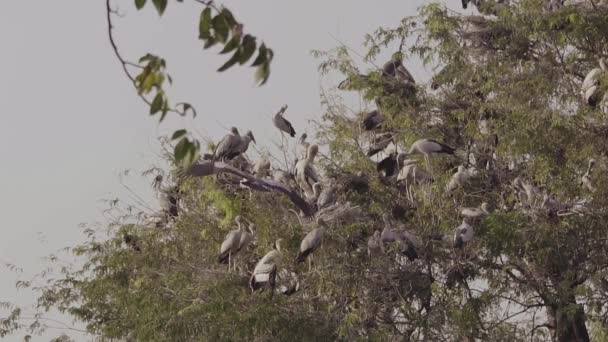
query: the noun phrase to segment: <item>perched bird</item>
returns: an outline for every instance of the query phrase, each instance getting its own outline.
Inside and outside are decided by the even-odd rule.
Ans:
[[[254,166],[253,171],[256,177],[260,178],[264,178],[268,176],[270,173],[271,163],[267,155],[265,154],[264,154],[257,160]]]
[[[580,184],[586,188],[591,192],[595,192],[597,190],[596,189],[591,178],[593,169],[595,165],[595,161],[594,159],[590,159],[588,163],[588,167],[586,173],[582,176]]]
[[[324,234],[326,230],[326,224],[322,219],[318,219],[318,227],[314,229],[305,236],[300,245],[299,252],[295,260],[296,264],[302,262],[311,254],[320,247],[322,240]],[[311,261],[309,257],[309,271],[311,267]]]
[[[255,225],[254,223],[250,223],[248,227],[248,231],[242,231],[241,233],[237,251],[237,253],[247,248],[252,241],[254,240],[255,236]]]
[[[238,149],[239,154],[244,154],[247,150],[249,146],[250,142],[256,143],[256,141],[251,131],[249,129],[244,136],[240,137],[240,141]]]
[[[243,232],[242,225],[242,219],[240,215],[235,216],[235,221],[237,224],[237,229],[229,231],[221,245],[220,249],[220,253],[218,257],[218,263],[228,264],[229,270],[231,262],[232,264],[232,259],[239,249],[240,239]]]
[[[322,186],[322,189],[318,195],[317,202],[317,206],[318,210],[320,210],[329,206],[335,203],[337,198],[336,194],[337,188],[331,184],[329,184],[325,186]],[[318,184],[320,183],[315,183]]]
[[[397,181],[404,181],[408,184],[415,183],[428,183],[433,181],[432,176],[428,172],[421,168],[417,166],[417,161],[412,159],[405,159],[402,163],[401,169],[397,177]]]
[[[379,127],[384,121],[384,117],[377,109],[367,113],[364,117],[362,122],[363,126],[366,131],[370,131],[375,129]]]
[[[469,181],[473,177],[477,174],[477,171],[473,169],[468,169],[461,165],[457,167],[457,172],[453,174],[450,180],[446,186],[446,191],[449,192],[454,191],[455,189],[464,187]]]
[[[372,140],[370,145],[368,149],[367,156],[371,157],[382,151],[393,141],[394,137],[393,133],[387,132],[388,133],[379,134],[375,136]]]
[[[240,154],[241,137],[236,127],[231,127],[230,133],[226,135],[219,141],[213,154],[213,160],[230,160]]]
[[[401,53],[397,53],[393,55],[390,61],[385,63],[382,69],[383,75],[396,78],[400,81],[406,84],[410,85],[414,85],[415,81],[410,72],[404,67]]]
[[[463,219],[462,223],[455,229],[454,240],[453,244],[454,248],[459,248],[459,249],[463,248],[465,244],[469,242],[473,239],[474,233],[473,227]]]
[[[300,145],[301,143],[302,145],[306,143],[307,135],[307,134],[305,131],[300,137],[298,141]]]
[[[316,156],[318,152],[318,145],[311,145],[308,149],[306,158],[297,162],[295,168],[295,178],[296,182],[301,189],[309,196],[314,196],[313,188],[312,187],[314,183],[319,182],[319,178],[314,167],[313,163]]]
[[[384,176],[388,178],[394,176],[398,169],[399,164],[398,163],[399,156],[395,150],[386,157],[376,164],[376,168],[378,172],[383,172]]]
[[[522,206],[535,208],[539,203],[539,198],[541,194],[540,190],[532,183],[524,180],[519,177],[516,177],[513,182],[514,186],[519,190],[519,194]]]
[[[489,205],[487,202],[483,202],[478,208],[462,208],[461,213],[462,216],[468,218],[473,219],[482,218],[490,214],[489,209]]]
[[[606,60],[602,57],[599,61],[599,67],[593,68],[586,76],[582,84],[581,89],[581,94],[585,103],[593,107],[597,106],[603,98],[602,94],[600,92],[600,80],[603,74],[605,75],[608,71],[606,64]]]
[[[286,104],[274,115],[273,120],[274,125],[281,131],[287,133],[292,137],[295,137],[296,133],[292,125],[288,120],[283,117],[284,113],[287,108]]]
[[[260,288],[261,284],[265,283],[274,291],[277,269],[277,265],[280,261],[281,255],[281,245],[282,239],[277,239],[272,250],[262,257],[255,266],[249,281],[250,288],[254,291]]]
[[[420,153],[427,157],[432,154],[445,154],[454,155],[455,149],[445,144],[432,139],[419,139],[412,144],[408,152],[408,154]]]
[[[367,251],[369,258],[379,255],[383,253],[383,244],[381,239],[381,235],[380,231],[376,230],[372,236],[368,239],[367,244]]]

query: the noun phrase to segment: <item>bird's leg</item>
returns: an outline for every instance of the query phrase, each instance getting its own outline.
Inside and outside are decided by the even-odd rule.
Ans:
[[[229,252],[229,265],[228,270],[230,274],[231,259],[231,252]]]
[[[313,256],[311,255],[313,254],[309,255],[308,262],[308,271],[310,274],[311,269],[312,259]]]

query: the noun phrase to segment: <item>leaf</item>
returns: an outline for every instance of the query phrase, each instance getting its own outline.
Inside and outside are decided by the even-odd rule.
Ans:
[[[266,62],[267,58],[267,49],[264,43],[262,43],[259,48],[258,51],[258,55],[254,61],[251,66],[254,67],[254,66],[258,66]]]
[[[224,16],[221,13],[217,15],[212,19],[212,25],[215,32],[217,39],[223,43],[227,40],[229,32],[229,27],[227,22]]]
[[[171,139],[174,140],[178,139],[182,137],[187,134],[187,131],[185,129],[181,129],[174,132]]]
[[[224,48],[220,53],[220,54],[224,54],[230,52],[235,49],[239,47],[240,41],[240,37],[236,36],[233,36],[231,40],[226,44]]]
[[[248,61],[255,52],[256,50],[256,46],[255,37],[254,37],[250,35],[245,35],[244,39],[243,37],[243,42],[241,47],[242,51],[239,58],[239,62],[241,65]]]
[[[239,61],[242,50],[242,48],[238,48],[240,49],[237,49],[231,58],[223,65],[216,71],[221,72],[222,72],[228,69],[238,62]]]
[[[230,27],[232,27],[238,24],[235,19],[231,12],[231,11],[226,8],[223,8],[221,12],[221,13],[224,17],[227,23]]]
[[[205,49],[207,49],[212,46],[216,44],[217,43],[217,39],[216,41],[215,37],[211,37],[207,39],[203,47]]]
[[[160,16],[161,15],[164,13],[164,12],[167,6],[167,0],[152,0],[153,3],[157,10]]]
[[[146,0],[135,0],[135,5],[138,10],[139,10],[143,8],[146,2]]]
[[[210,30],[211,28],[211,8],[207,6],[201,13],[199,25],[199,39],[203,39],[205,40],[211,38]]]
[[[254,78],[256,82],[260,86],[265,84],[269,77],[270,73],[270,67],[269,63],[264,63],[264,64],[258,67],[255,74]]]
[[[164,101],[164,95],[162,92],[158,92],[154,99],[153,100],[150,106],[150,114],[153,115],[160,111],[162,108]]]
[[[189,143],[188,139],[184,138],[175,146],[174,151],[174,157],[177,162],[181,162],[188,151],[188,147]]]

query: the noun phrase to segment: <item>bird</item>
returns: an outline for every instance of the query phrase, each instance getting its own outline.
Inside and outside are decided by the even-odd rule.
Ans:
[[[368,239],[367,244],[367,251],[368,257],[372,258],[373,257],[383,253],[383,246],[381,238],[381,234],[379,230],[376,230],[372,236]]]
[[[239,250],[240,239],[243,232],[242,223],[242,219],[240,215],[235,216],[235,221],[237,224],[237,229],[229,231],[221,245],[220,249],[220,253],[218,257],[218,263],[228,264],[229,271],[231,263],[234,265],[231,260]]]
[[[602,96],[599,92],[600,79],[603,73],[608,72],[605,59],[601,58],[598,62],[599,62],[599,67],[593,68],[586,76],[582,84],[581,89],[581,94],[585,103],[593,107],[597,106],[602,98]]]
[[[164,188],[162,187],[163,177],[162,175],[157,175],[153,181],[152,185],[158,192],[157,196],[158,196],[160,207],[163,213],[171,218],[176,218],[178,215],[179,198],[179,194],[180,190],[178,184],[171,187]]]
[[[264,178],[268,176],[270,172],[271,164],[270,160],[266,154],[263,154],[256,162],[254,166],[253,171],[256,177],[260,178]]]
[[[382,69],[383,75],[396,78],[403,83],[408,84],[414,85],[415,81],[411,74],[405,67],[403,64],[402,53],[395,53],[391,59],[391,60],[385,63]]]
[[[320,187],[323,189],[318,193],[317,202],[317,206],[318,210],[320,210],[331,205],[336,202],[336,188],[333,184],[329,184],[325,186]],[[318,184],[320,183],[315,183]]]
[[[450,180],[446,186],[446,192],[450,192],[460,187],[464,187],[472,177],[476,175],[476,170],[472,169],[468,169],[461,165],[457,167],[457,172],[453,174]]]
[[[428,172],[423,169],[418,167],[416,160],[412,159],[405,159],[402,163],[401,161],[402,166],[400,171],[397,177],[397,181],[406,181],[406,183],[423,183],[432,182],[433,180],[432,176]]]
[[[394,135],[390,131],[385,133],[376,135],[372,140],[370,145],[368,149],[367,156],[371,157],[382,151],[393,141]]]
[[[422,154],[426,157],[432,154],[443,154],[454,155],[455,149],[445,144],[432,139],[419,139],[412,144],[408,152],[409,155],[416,153]]]
[[[283,117],[284,113],[287,108],[287,105],[285,105],[274,115],[273,120],[274,125],[281,131],[287,133],[292,137],[295,137],[296,133],[292,125],[288,120]]]
[[[267,283],[273,291],[274,289],[277,265],[280,261],[281,255],[281,245],[282,239],[277,239],[274,244],[274,248],[258,261],[251,275],[249,282],[250,289],[254,291],[260,288],[260,284]]]
[[[473,228],[464,218],[462,222],[455,230],[453,244],[454,248],[462,249],[466,243],[470,242],[473,238],[474,232]]]
[[[397,151],[393,151],[388,154],[389,155],[376,164],[376,168],[378,172],[383,172],[385,177],[388,178],[394,176],[399,169],[399,160],[404,158],[405,154],[398,154]]]
[[[416,248],[419,246],[418,238],[411,233],[406,231],[404,231],[399,233],[399,242],[401,246],[400,252],[407,257],[409,261],[413,261],[418,258],[418,253]]]
[[[230,132],[226,135],[219,141],[213,154],[213,159],[223,161],[232,159],[239,154],[240,147],[241,143],[241,137],[236,127],[231,127]]]
[[[468,208],[466,207],[461,209],[461,215],[464,217],[472,219],[482,218],[490,214],[489,209],[489,204],[486,202],[482,202],[479,208]]]
[[[138,252],[142,250],[141,249],[139,245],[139,238],[136,236],[125,232],[124,234],[123,232],[123,240],[127,246]]]
[[[525,202],[529,207],[534,207],[538,204],[539,198],[541,194],[540,190],[531,182],[525,181],[518,176],[514,181],[520,189],[520,196],[525,195]],[[523,194],[521,192],[523,189]]]
[[[307,133],[305,131],[300,137],[298,141],[300,143],[298,144],[304,145],[306,142],[307,137]]]
[[[585,188],[591,192],[595,192],[597,190],[596,189],[591,178],[593,169],[596,163],[594,159],[590,159],[588,162],[588,167],[586,173],[582,176],[580,184],[585,187]]]
[[[382,219],[384,223],[384,228],[380,235],[381,241],[382,243],[386,244],[394,242],[400,239],[400,237],[398,233],[392,228],[392,224],[390,216],[390,214],[386,213],[382,214]]]
[[[236,155],[244,154],[248,149],[250,142],[256,143],[256,141],[251,131],[249,129],[244,136],[240,137],[240,141],[238,149],[238,154]]]
[[[376,109],[376,110],[371,111],[366,114],[365,115],[362,121],[364,130],[369,131],[373,130],[377,128],[384,122],[384,118],[382,114]]]
[[[324,234],[326,230],[326,224],[320,217],[317,221],[318,226],[307,234],[301,242],[299,251],[297,255],[295,260],[296,264],[300,263],[305,261],[307,257],[320,247]],[[311,267],[311,258],[309,258],[309,272]]]
[[[297,162],[295,168],[295,178],[296,182],[301,189],[310,196],[314,195],[312,187],[314,183],[319,182],[319,178],[313,165],[316,156],[318,152],[318,146],[313,144],[308,149],[306,158]]]
[[[247,248],[252,241],[254,240],[255,236],[255,224],[251,222],[248,226],[248,231],[242,231],[240,237],[238,246],[237,253]]]

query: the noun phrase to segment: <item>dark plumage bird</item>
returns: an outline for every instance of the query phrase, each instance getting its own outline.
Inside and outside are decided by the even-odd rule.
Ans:
[[[135,236],[127,233],[123,233],[123,240],[127,246],[128,246],[134,250],[139,252],[141,249],[139,245],[139,239]]]
[[[281,131],[287,133],[292,137],[295,137],[296,133],[295,130],[292,125],[288,120],[283,117],[284,113],[287,108],[287,106],[285,105],[274,115],[273,120],[274,125]]]
[[[382,151],[392,142],[394,137],[393,133],[387,132],[388,133],[379,134],[375,136],[372,140],[371,144],[368,149],[367,156],[371,157],[378,153]]]
[[[384,122],[384,118],[381,113],[377,110],[373,110],[365,115],[363,119],[363,126],[366,131],[374,130],[374,129],[378,127]]]

